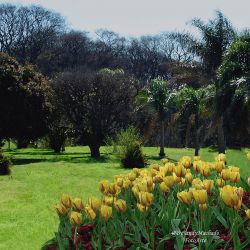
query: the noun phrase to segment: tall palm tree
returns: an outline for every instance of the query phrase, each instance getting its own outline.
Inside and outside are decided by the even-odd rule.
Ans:
[[[160,123],[160,149],[159,156],[164,158],[165,154],[164,148],[165,146],[165,140],[164,142],[165,134],[165,122],[166,120],[169,116],[171,112],[171,109],[175,95],[175,91],[171,90],[167,82],[159,79],[153,79],[149,84],[144,90],[139,93],[138,99],[143,105],[147,105],[150,108],[155,112]]]
[[[192,119],[195,132],[195,156],[199,156],[199,150],[201,145],[200,140],[201,142],[200,134],[202,127],[201,120],[206,118],[211,115],[211,104],[214,94],[214,88],[213,84],[208,86],[200,89],[196,89],[189,87],[185,87],[180,90],[177,95],[176,102],[176,106],[181,116],[189,117],[189,123]],[[188,128],[191,125],[191,124],[188,124]]]

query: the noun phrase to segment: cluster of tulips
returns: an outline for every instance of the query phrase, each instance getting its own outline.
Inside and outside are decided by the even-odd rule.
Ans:
[[[247,249],[250,245],[250,181],[240,177],[240,169],[235,166],[226,166],[226,158],[225,154],[219,154],[213,162],[204,162],[197,156],[192,160],[189,156],[182,157],[176,164],[163,158],[159,164],[153,164],[144,169],[134,169],[127,174],[114,177],[114,181],[103,180],[99,183],[100,197],[91,197],[85,205],[80,198],[73,198],[68,195],[63,195],[60,202],[56,207],[60,220],[59,228],[55,240],[60,249],[191,249],[195,247],[202,249]]]

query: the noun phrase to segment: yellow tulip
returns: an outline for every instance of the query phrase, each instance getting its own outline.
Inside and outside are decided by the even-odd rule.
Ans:
[[[164,165],[170,161],[166,158],[163,159],[161,159],[161,161]]]
[[[113,196],[118,196],[119,192],[120,194],[121,188],[115,183],[111,183],[108,188],[108,193],[112,195]]]
[[[129,189],[131,187],[132,183],[129,179],[125,179],[123,182],[123,188],[125,189]]]
[[[78,212],[72,211],[70,214],[70,223],[73,225],[80,225],[82,221],[82,214]]]
[[[72,200],[71,196],[65,194],[63,195],[62,195],[61,199],[61,203],[67,208],[71,208],[72,206]]]
[[[160,184],[160,188],[163,193],[165,193],[169,191],[169,187],[167,186],[165,182],[163,182]]]
[[[217,173],[221,173],[222,169],[225,167],[225,163],[222,161],[217,161],[215,164],[215,168],[217,172]]]
[[[126,205],[126,201],[121,199],[118,199],[114,204],[114,205],[117,210],[117,211],[121,212],[125,212],[127,208]]]
[[[101,200],[95,197],[91,197],[90,199],[89,197],[88,203],[91,208],[96,212],[101,206]]]
[[[174,176],[167,176],[165,177],[164,177],[163,181],[164,181],[166,185],[170,188],[174,185],[175,181]]]
[[[216,180],[217,184],[219,187],[223,187],[225,185],[225,181],[221,178],[217,178]]]
[[[229,166],[228,169],[232,172],[240,172],[240,171],[239,167],[233,166]]]
[[[173,170],[177,177],[184,177],[186,173],[186,170],[184,166],[180,164],[178,164]]]
[[[84,206],[82,200],[79,198],[75,198],[73,201],[73,206],[76,210],[80,210],[79,211],[84,209]]]
[[[105,195],[108,191],[109,185],[109,181],[105,180],[103,180],[99,182],[99,188],[100,192],[104,193]]]
[[[133,186],[132,189],[133,194],[137,197],[139,197],[139,193],[140,191],[138,187],[137,186]]]
[[[209,180],[207,179],[203,181],[203,185],[206,190],[208,194],[210,194],[212,189],[214,185],[214,181],[213,180]]]
[[[248,219],[250,219],[250,209],[247,209],[245,212]]]
[[[210,175],[210,169],[209,165],[202,165],[200,168],[200,173],[205,177],[211,176]]]
[[[128,178],[130,181],[134,181],[137,177],[136,173],[135,172],[131,172],[128,174]]]
[[[221,173],[221,175],[222,179],[226,181],[230,179],[230,177],[231,171],[228,169],[223,169]]]
[[[220,153],[217,158],[219,160],[217,161],[221,161],[225,162],[226,160],[226,155],[222,153]]]
[[[123,187],[123,178],[120,177],[116,179],[116,183],[119,187]]]
[[[147,177],[145,180],[147,187],[148,191],[151,192],[152,192],[154,188],[154,184],[153,179],[152,177]]]
[[[181,177],[179,177],[174,173],[173,172],[173,176],[175,183],[177,183],[181,182]]]
[[[202,161],[194,161],[193,163],[193,167],[196,172],[199,172],[202,165]]]
[[[201,211],[203,211],[207,210],[208,207],[206,203],[204,204],[199,204],[199,207]]]
[[[139,201],[142,205],[146,206],[150,206],[153,202],[153,198],[154,198],[152,193],[146,192],[140,192],[139,195]]]
[[[185,178],[180,178],[179,182],[178,183],[179,186],[183,186],[185,184],[186,180]],[[178,176],[178,178],[179,178],[179,177]]]
[[[112,216],[112,207],[105,205],[101,205],[100,212],[100,217],[103,218],[107,220],[108,219]]]
[[[207,201],[207,191],[203,189],[201,190],[193,190],[192,193],[194,198],[197,203],[201,204],[205,204]]]
[[[241,207],[243,193],[243,189],[241,188],[233,187],[229,185],[227,185],[220,189],[220,196],[222,200],[225,204],[225,205],[234,209],[237,210]]]
[[[59,204],[55,207],[56,211],[59,216],[62,216],[68,213],[69,209],[65,207],[61,202],[60,204]]]
[[[112,206],[116,199],[115,197],[111,196],[104,196],[103,199],[103,203],[107,205]]]
[[[189,172],[190,173],[186,173],[185,178],[188,182],[190,185],[192,183],[193,177],[191,173]]]
[[[154,169],[158,171],[159,171],[160,167],[160,165],[158,164],[151,164],[149,167],[149,168]]]
[[[189,205],[192,201],[192,192],[188,191],[181,191],[183,192],[178,192],[177,194],[177,198],[182,202],[187,205]]]
[[[199,189],[204,189],[204,186],[202,181],[200,180],[202,179],[196,178],[194,180],[193,178],[192,185],[195,189],[201,190]]]
[[[137,175],[135,176],[139,176],[140,172],[140,169],[136,168],[133,168],[132,171]]]
[[[240,173],[238,172],[230,172],[229,177],[230,175],[230,180],[235,183],[239,181],[240,179]]]
[[[168,167],[163,166],[162,168],[161,166],[159,172],[163,173],[161,174],[165,176],[166,176],[166,175],[168,171]]]
[[[185,156],[181,158],[180,163],[186,168],[190,168],[192,160],[191,157],[187,156]]]
[[[168,173],[172,173],[175,166],[175,164],[173,163],[167,163],[166,165],[165,163],[165,167],[168,169]]]
[[[94,220],[96,218],[96,214],[94,210],[90,207],[86,207],[85,210],[86,213],[90,221],[91,219],[91,221]]]
[[[145,206],[139,203],[137,203],[137,207],[139,211],[143,213],[147,211],[148,207]]]
[[[200,161],[200,156],[194,156],[193,159],[195,161]]]

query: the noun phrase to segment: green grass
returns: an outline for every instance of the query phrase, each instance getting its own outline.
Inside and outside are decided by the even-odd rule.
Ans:
[[[89,157],[89,151],[87,147],[68,147],[63,154],[57,155],[49,150],[35,149],[11,150],[9,151],[5,150],[5,154],[13,157],[12,175],[8,176],[0,176],[0,249],[11,249],[26,250],[39,249],[44,242],[53,237],[58,225],[58,219],[54,207],[63,193],[67,193],[75,197],[79,197],[86,201],[88,196],[98,195],[98,182],[104,178],[111,179],[115,175],[127,172],[128,171],[121,168],[118,161],[111,155],[107,152],[106,148],[102,148],[102,158],[98,161],[94,160]],[[240,167],[242,176],[245,177],[250,175],[250,167],[245,154],[246,150],[227,150],[228,164],[233,164]],[[176,160],[185,155],[193,155],[193,149],[172,149],[166,149],[166,152],[170,158]],[[154,162],[158,160],[158,148],[145,148],[144,151],[148,158],[149,162]],[[215,150],[206,148],[201,150],[201,157],[205,160],[212,161],[217,154]]]

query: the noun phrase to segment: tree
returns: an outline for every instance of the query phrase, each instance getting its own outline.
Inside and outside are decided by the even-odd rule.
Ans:
[[[222,62],[222,58],[224,53],[228,47],[235,37],[235,33],[233,28],[229,20],[218,10],[214,19],[210,20],[205,24],[201,19],[193,19],[191,24],[199,30],[201,38],[196,40],[193,44],[193,50],[200,58],[204,67],[204,71],[208,74],[208,78],[211,80],[216,80],[216,72],[218,68]]]
[[[0,114],[1,119],[0,122],[0,138],[12,138],[18,140],[18,147],[26,146],[28,142],[46,134],[47,119],[51,109],[50,102],[51,90],[50,86],[43,76],[38,72],[34,66],[30,65],[21,66],[16,60],[3,53],[0,53],[0,107],[1,105]]]
[[[226,121],[227,128],[228,132],[228,139],[231,135],[235,135],[240,138],[244,138],[245,142],[249,139],[250,131],[249,132],[250,124],[250,55],[250,32],[245,32],[235,40],[231,45],[226,52],[221,65],[218,71],[218,76],[216,106],[216,111],[218,115],[223,116]],[[220,151],[224,150],[222,144]]]
[[[138,102],[144,105],[146,105],[145,104],[156,112],[158,120],[159,120],[161,125],[160,124],[161,129],[160,134],[160,154],[159,152],[160,157],[164,157],[165,155],[164,149],[165,143],[164,144],[165,132],[165,122],[171,112],[171,108],[173,103],[173,99],[175,96],[175,91],[171,90],[166,81],[161,80],[157,79],[153,79],[145,90],[141,91],[138,97]]]
[[[107,136],[112,136],[118,131],[124,128],[131,122],[131,118],[134,110],[134,97],[136,93],[136,81],[132,78],[124,74],[123,70],[112,70],[106,69],[95,73],[93,72],[90,74],[82,72],[66,72],[59,75],[54,81],[54,88],[63,105],[65,113],[72,124],[73,125],[74,135],[78,142],[83,145],[88,145],[91,151],[91,156],[95,158],[100,157],[100,148]]]
[[[181,116],[185,116],[186,119],[188,119],[188,123],[186,136],[188,141],[188,139],[191,127],[194,126],[195,134],[195,156],[199,156],[199,151],[201,144],[200,145],[201,139],[201,135],[202,123],[202,119],[207,118],[211,113],[210,106],[213,101],[214,93],[214,85],[210,85],[204,88],[194,89],[190,87],[185,87],[181,89],[178,93],[175,101]]]

